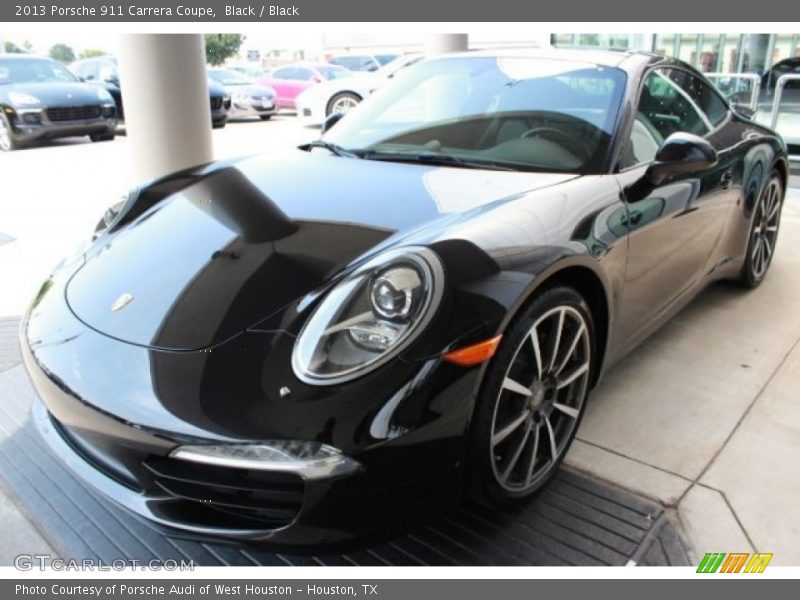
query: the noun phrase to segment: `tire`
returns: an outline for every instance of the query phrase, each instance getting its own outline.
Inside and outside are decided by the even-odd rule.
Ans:
[[[259,115],[260,120],[263,121],[267,121],[271,119],[273,115]]]
[[[113,141],[115,138],[115,132],[110,132],[112,133],[92,134],[89,137],[92,142],[98,142]]]
[[[742,269],[738,278],[739,283],[750,288],[754,288],[761,284],[769,269],[773,257],[779,230],[783,199],[783,187],[780,175],[777,171],[773,171],[767,184],[758,199],[753,210],[752,221],[748,235],[747,249]]]
[[[351,92],[342,92],[333,96],[326,107],[326,117],[336,112],[346,113],[362,101],[361,97]]]
[[[13,132],[6,116],[0,111],[0,151],[8,152],[13,151],[19,148],[19,145],[14,138]]]
[[[221,129],[226,127],[227,121],[225,120],[224,120],[216,122],[212,122],[212,128],[215,129]]]
[[[557,470],[570,446],[582,418],[596,365],[595,332],[590,309],[583,297],[571,287],[558,285],[539,292],[507,329],[497,353],[488,367],[476,406],[469,437],[467,455],[467,488],[469,495],[481,503],[504,507],[531,496],[543,487]],[[534,333],[538,344],[538,355],[533,342]]]

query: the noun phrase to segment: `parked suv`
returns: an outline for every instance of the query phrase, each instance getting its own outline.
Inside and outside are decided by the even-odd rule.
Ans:
[[[29,141],[67,137],[89,135],[92,141],[106,141],[114,139],[117,122],[116,108],[112,97],[106,90],[82,83],[69,71],[53,59],[24,55],[0,55],[0,151],[10,151]]]

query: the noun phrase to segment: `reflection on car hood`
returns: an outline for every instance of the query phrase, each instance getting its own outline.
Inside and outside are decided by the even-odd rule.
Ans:
[[[100,238],[81,269],[74,274],[67,288],[67,301],[76,316],[95,329],[120,340],[142,345],[179,350],[208,348],[227,339],[321,285],[350,263],[392,236],[419,229],[448,215],[465,211],[530,190],[561,183],[575,176],[460,169],[378,162],[296,151],[278,160],[260,157],[200,170],[192,184],[148,210],[115,233]]]
[[[4,85],[0,91],[5,94],[15,91],[32,95],[39,99],[44,107],[51,107],[101,104],[102,102],[98,97],[98,88],[93,85],[76,82],[66,82],[62,83],[24,83]]]

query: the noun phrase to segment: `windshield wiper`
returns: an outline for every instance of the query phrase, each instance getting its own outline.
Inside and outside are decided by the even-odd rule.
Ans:
[[[402,153],[388,152],[368,151],[361,155],[361,158],[370,160],[408,162],[441,166],[449,166],[474,169],[489,169],[494,170],[517,171],[514,168],[488,161],[474,161],[461,158],[457,156],[430,152],[416,153]]]
[[[359,158],[359,155],[344,148],[336,144],[320,139],[298,146],[298,148],[304,151],[309,151],[314,148],[324,148],[336,156],[352,158]]]

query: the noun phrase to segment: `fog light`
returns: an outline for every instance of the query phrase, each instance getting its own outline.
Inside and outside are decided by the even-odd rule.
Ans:
[[[21,115],[24,123],[29,124],[40,124],[42,119],[41,118],[41,112],[28,112]]]
[[[345,455],[335,448],[318,442],[300,441],[282,441],[278,440],[249,444],[187,445],[177,447],[169,454],[172,458],[194,462],[232,468],[295,473],[306,479],[322,479],[346,474],[361,469],[360,463]]]

